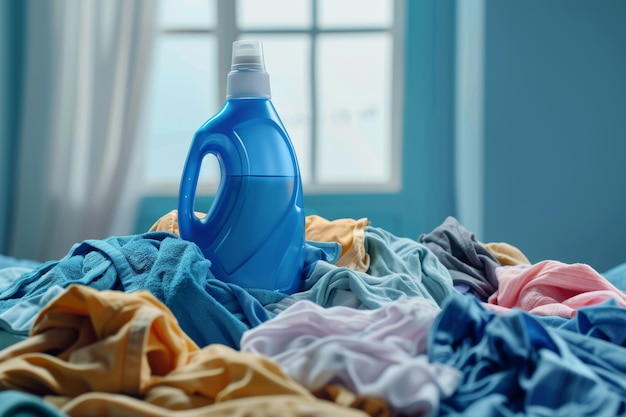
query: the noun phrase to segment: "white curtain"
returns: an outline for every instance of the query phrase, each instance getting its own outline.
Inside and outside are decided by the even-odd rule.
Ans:
[[[12,230],[9,248],[12,256],[43,261],[62,258],[75,243],[88,239],[99,239],[131,232],[141,185],[141,159],[142,101],[148,77],[155,26],[155,0],[61,0],[39,1],[29,1],[25,16],[25,44],[17,177],[17,190],[13,206]]]

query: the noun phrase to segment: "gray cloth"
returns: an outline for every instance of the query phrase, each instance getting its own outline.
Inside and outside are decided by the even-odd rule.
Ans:
[[[431,250],[449,271],[455,286],[469,286],[469,292],[484,301],[499,288],[495,270],[500,265],[496,258],[475,238],[474,234],[461,225],[456,218],[448,216],[443,223],[428,234],[423,234],[418,238],[418,242],[422,243]]]

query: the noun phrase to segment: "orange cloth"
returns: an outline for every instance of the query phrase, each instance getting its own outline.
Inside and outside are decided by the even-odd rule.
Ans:
[[[307,417],[326,417],[330,416],[345,417],[368,417],[368,414],[358,410],[339,406],[331,402],[320,400],[314,402],[308,401],[300,397],[281,395],[250,397],[187,410],[183,409],[170,410],[147,403],[131,397],[112,394],[88,393],[67,403],[61,410],[71,417],[97,417],[101,416],[148,417],[272,417],[280,416]]]
[[[257,415],[279,415],[285,412],[290,415],[301,416],[335,415],[340,416],[366,416],[363,412],[317,399],[303,387],[285,375],[273,361],[263,356],[236,351],[226,346],[214,344],[201,349],[183,332],[169,310],[147,291],[128,293],[116,291],[98,291],[89,287],[73,284],[43,308],[33,324],[29,338],[0,351],[0,389],[14,389],[39,395],[70,416],[107,416],[111,415],[175,417]]]
[[[160,218],[152,225],[148,231],[151,232],[160,231],[172,233],[180,236],[178,224],[177,210],[172,210]],[[201,212],[195,212],[195,214],[198,218],[202,218],[206,216],[206,214]]]
[[[385,399],[359,396],[344,386],[337,384],[328,384],[313,393],[318,398],[324,399],[349,407],[365,411],[370,417],[389,417],[393,415],[391,408]]]
[[[496,259],[502,266],[511,266],[523,264],[524,265],[530,265],[531,263],[521,250],[511,244],[504,242],[490,242],[483,245]]]
[[[342,247],[342,255],[335,265],[342,266],[365,272],[369,269],[370,258],[365,248],[365,227],[371,224],[367,218],[362,218],[357,220],[349,218],[336,219],[332,221],[317,215],[311,215],[306,217],[305,226],[307,239],[312,241],[333,242],[338,242]]]
[[[357,220],[348,218],[337,219],[331,221],[317,215],[306,216],[305,227],[306,239],[311,241],[328,242],[338,242],[342,247],[342,256],[336,263],[337,266],[341,266],[364,272],[369,270],[370,258],[365,248],[365,234],[364,230],[366,226],[370,225],[370,221],[366,218],[362,218]],[[161,231],[169,232],[179,236],[177,210],[173,210],[164,215],[153,224],[148,232]],[[200,218],[204,217],[205,213],[194,213]]]
[[[116,392],[136,396],[142,395],[147,387],[156,377],[164,375],[181,365],[188,362],[190,353],[199,349],[197,345],[183,332],[169,310],[153,296],[145,291],[128,294],[116,291],[98,291],[89,287],[73,284],[41,310],[32,326],[29,338],[0,351],[0,386],[41,395],[60,395],[73,397],[89,391]]]

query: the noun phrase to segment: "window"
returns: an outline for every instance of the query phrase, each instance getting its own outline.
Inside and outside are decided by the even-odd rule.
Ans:
[[[207,119],[218,111],[225,99],[226,75],[230,68],[232,41],[239,39],[257,39],[263,42],[266,66],[270,76],[273,102],[293,142],[299,161],[305,192],[361,191],[390,192],[399,189],[400,180],[402,50],[402,1],[379,0],[160,0],[154,72],[150,85],[148,113],[148,141],[145,174],[150,194],[176,194],[185,159],[194,133]],[[207,163],[198,185],[218,182],[218,168]]]

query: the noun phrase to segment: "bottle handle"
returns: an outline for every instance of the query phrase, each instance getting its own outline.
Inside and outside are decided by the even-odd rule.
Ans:
[[[194,138],[186,161],[181,180],[178,205],[179,231],[182,238],[194,241],[202,247],[208,246],[214,238],[214,232],[218,229],[217,222],[224,219],[216,219],[216,213],[227,212],[234,201],[230,198],[223,198],[221,192],[224,186],[225,179],[228,174],[238,173],[242,174],[248,171],[247,164],[242,163],[242,159],[239,151],[235,145],[226,135],[214,133],[210,134],[203,132],[198,132]],[[204,218],[197,217],[194,208],[201,165],[204,158],[210,154],[216,156],[220,166],[220,178],[215,197]]]

